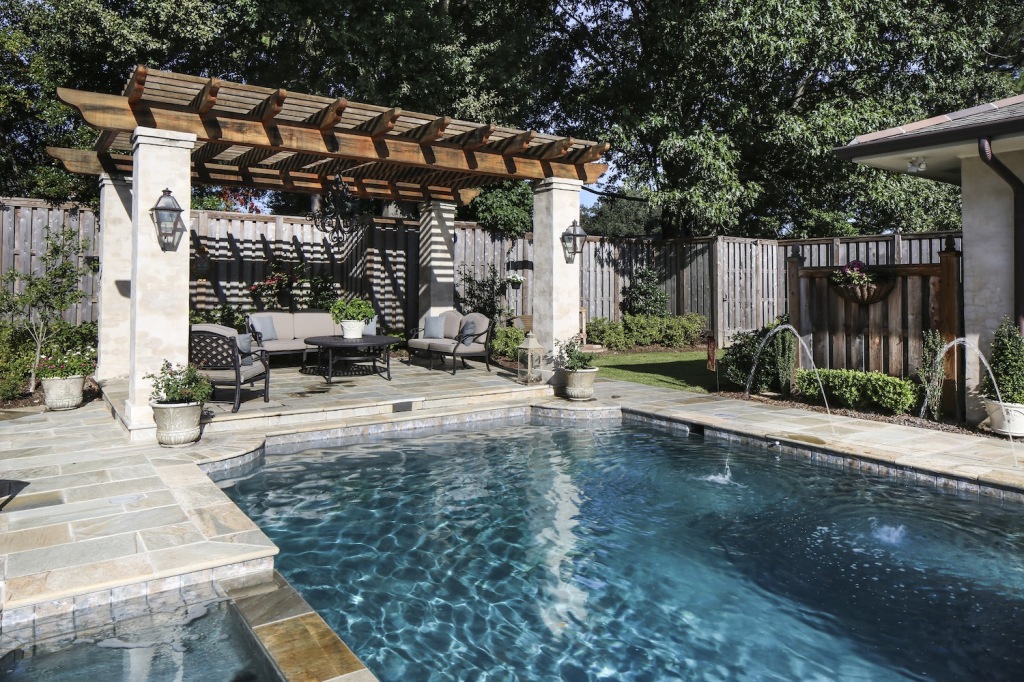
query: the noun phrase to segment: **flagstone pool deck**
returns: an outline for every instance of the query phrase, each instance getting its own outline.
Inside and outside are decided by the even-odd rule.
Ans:
[[[539,415],[571,420],[626,419],[650,422],[809,457],[830,465],[1024,503],[1024,466],[1016,466],[1017,446],[1007,441],[827,415],[798,409],[599,379],[596,400],[576,404],[554,397],[550,386],[518,386],[509,372],[485,372],[480,364],[452,375],[405,362],[395,362],[390,383],[377,376],[340,377],[328,386],[322,378],[287,369],[273,370],[270,403],[251,395],[237,415],[230,413],[230,403],[214,403],[200,443],[173,449],[134,441],[112,416],[120,409],[126,390],[116,381],[104,387],[106,398],[68,412],[0,411],[0,477],[28,481],[28,487],[0,513],[0,656],[76,624],[81,613],[95,621],[97,607],[113,614],[122,600],[189,593],[212,583],[237,604],[288,680],[374,680],[373,675],[273,569],[277,547],[230,500],[208,475],[262,458],[266,448],[314,439],[384,435],[418,428],[468,424],[512,416]]]

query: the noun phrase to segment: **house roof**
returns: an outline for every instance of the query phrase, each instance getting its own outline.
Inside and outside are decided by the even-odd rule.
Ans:
[[[926,159],[927,170],[917,172],[921,176],[956,184],[960,183],[960,159],[977,155],[977,140],[981,137],[990,137],[997,152],[1024,148],[1024,94],[1013,97],[858,136],[845,146],[832,150],[841,158],[885,169],[906,172],[911,158]]]
[[[476,188],[510,179],[570,178],[594,183],[608,166],[597,162],[609,149],[608,144],[426,114],[332,98],[138,67],[128,80],[120,96],[58,88],[58,98],[79,110],[85,122],[101,131],[92,150],[53,148],[48,150],[68,171],[88,174],[132,172],[132,132],[139,126],[196,134],[198,140],[191,154],[194,183],[320,193],[340,174],[356,196],[406,201],[441,200],[467,202],[476,194]]]

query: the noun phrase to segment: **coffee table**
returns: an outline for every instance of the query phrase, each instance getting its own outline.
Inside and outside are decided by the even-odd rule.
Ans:
[[[390,345],[401,341],[397,337],[385,335],[370,335],[355,339],[347,339],[341,336],[320,336],[304,338],[305,344],[318,347],[318,372],[324,377],[328,384],[332,383],[335,361],[349,365],[359,363],[372,363],[374,373],[391,380],[390,361]]]

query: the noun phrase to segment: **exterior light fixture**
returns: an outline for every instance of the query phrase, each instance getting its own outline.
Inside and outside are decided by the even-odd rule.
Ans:
[[[912,157],[909,162],[906,169],[908,173],[912,173],[923,172],[928,168],[924,157]]]
[[[587,236],[585,232],[580,226],[577,220],[573,220],[572,224],[562,233],[561,240],[566,256],[566,262],[571,263],[574,261],[576,255],[582,252]]]
[[[543,360],[543,349],[533,336],[532,332],[527,332],[523,341],[517,348],[518,371],[517,378],[518,382],[524,384],[538,383],[542,381],[541,369]]]
[[[372,218],[360,212],[360,201],[352,196],[347,184],[343,181],[340,175],[336,175],[321,200],[320,207],[309,216],[317,229],[327,234],[332,245],[337,246],[343,243],[349,235],[359,232],[372,223]]]
[[[170,189],[164,189],[155,206],[150,210],[151,216],[157,228],[159,245],[162,251],[175,250],[177,245],[179,235],[185,231],[180,226],[180,217],[183,210],[172,194]]]

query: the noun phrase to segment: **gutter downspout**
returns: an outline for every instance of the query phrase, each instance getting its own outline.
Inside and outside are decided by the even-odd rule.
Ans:
[[[981,159],[987,165],[1002,179],[1009,185],[1013,192],[1014,203],[1013,216],[1013,223],[1014,245],[1013,251],[1014,273],[1014,317],[1020,331],[1024,335],[1024,182],[1016,175],[1000,160],[994,156],[991,146],[991,140],[987,137],[979,137],[978,142],[978,148]]]

